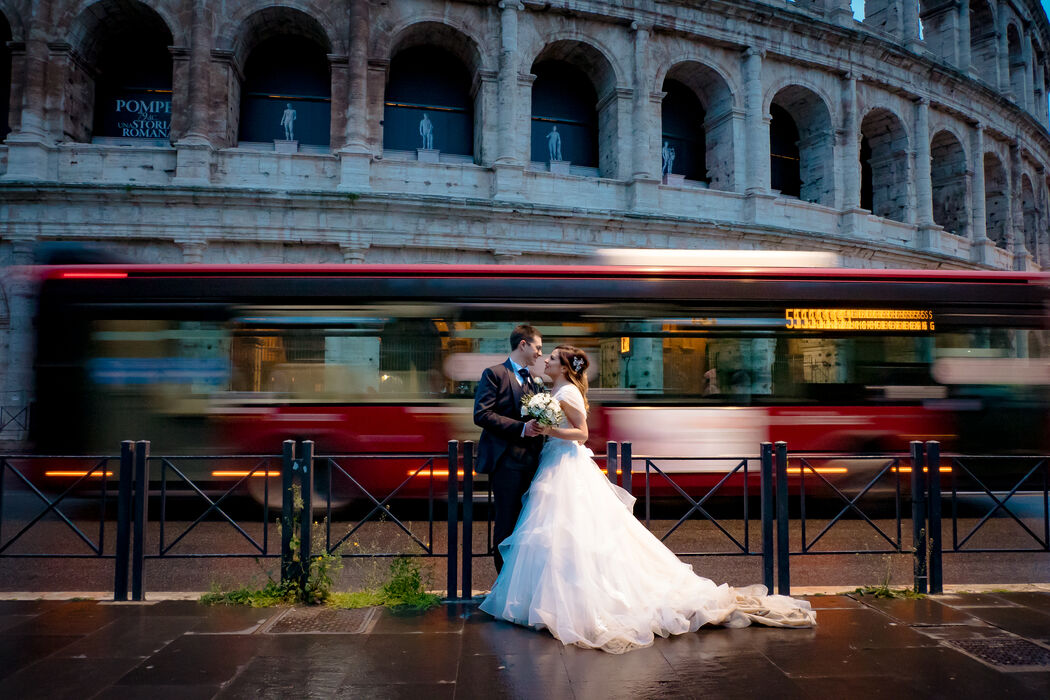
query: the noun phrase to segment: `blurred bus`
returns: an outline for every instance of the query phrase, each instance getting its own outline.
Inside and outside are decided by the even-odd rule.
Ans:
[[[667,266],[648,261],[645,266],[259,265],[75,265],[38,268],[39,298],[31,436],[34,451],[44,454],[114,453],[124,439],[151,439],[153,454],[221,454],[278,453],[284,439],[313,439],[317,454],[443,452],[449,439],[478,439],[471,412],[476,381],[484,368],[507,358],[509,333],[517,323],[529,322],[541,331],[545,350],[568,342],[590,353],[591,447],[601,453],[607,440],[632,441],[635,455],[727,458],[661,464],[682,483],[711,484],[765,440],[786,440],[793,451],[836,453],[907,452],[909,440],[940,439],[946,449],[978,454],[1046,452],[1050,363],[1046,278],[1040,274],[970,271],[866,270],[728,265],[723,267]],[[392,488],[406,477],[405,464],[376,462],[355,477],[377,492]],[[205,468],[195,478],[219,480]]]

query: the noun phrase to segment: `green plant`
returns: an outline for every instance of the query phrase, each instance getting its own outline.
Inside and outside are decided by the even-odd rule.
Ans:
[[[253,607],[268,607],[291,604],[295,603],[299,598],[297,587],[293,582],[278,582],[270,579],[264,587],[260,589],[252,588],[247,586],[229,591],[223,591],[217,586],[213,586],[212,590],[199,598],[200,603],[206,605],[241,605]]]
[[[329,603],[340,608],[352,608],[382,605],[401,611],[424,611],[440,604],[440,596],[426,591],[423,572],[418,562],[407,557],[397,557],[391,562],[388,580],[377,588],[371,588],[357,592],[332,594]]]
[[[898,589],[893,589],[884,584],[879,586],[865,586],[856,589],[850,593],[862,596],[872,596],[876,598],[887,599],[925,599],[927,595],[918,593],[911,589],[904,588]]]

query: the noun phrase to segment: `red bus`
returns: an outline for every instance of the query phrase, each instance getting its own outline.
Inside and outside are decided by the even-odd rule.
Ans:
[[[510,328],[525,321],[541,329],[547,350],[563,342],[583,347],[591,356],[591,447],[601,453],[606,440],[632,441],[635,454],[709,457],[755,455],[762,440],[787,440],[792,450],[834,453],[906,452],[909,440],[938,439],[949,449],[978,454],[1043,452],[1047,448],[1050,371],[1046,276],[1009,272],[720,267],[357,265],[110,265],[37,267],[40,282],[31,441],[38,454],[112,453],[123,439],[150,439],[154,454],[276,453],[283,439],[313,439],[318,454],[441,452],[449,439],[477,439],[471,416],[475,382],[484,367],[506,358]],[[667,463],[683,482],[714,483],[730,461]],[[356,477],[379,492],[404,480],[404,466],[392,461]]]

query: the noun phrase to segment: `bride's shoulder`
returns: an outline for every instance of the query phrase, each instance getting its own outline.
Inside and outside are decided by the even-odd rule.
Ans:
[[[572,405],[582,410],[585,404],[583,396],[579,389],[575,386],[571,384],[566,384],[556,392],[555,398],[560,401],[567,401]]]

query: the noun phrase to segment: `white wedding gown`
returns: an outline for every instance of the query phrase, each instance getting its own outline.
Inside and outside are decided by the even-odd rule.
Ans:
[[[707,624],[741,628],[754,622],[777,627],[807,627],[815,625],[815,614],[808,602],[768,593],[761,584],[736,589],[699,576],[653,536],[631,512],[635,500],[627,491],[611,483],[592,460],[593,452],[575,442],[550,437],[544,446],[534,480],[524,498],[524,505],[513,534],[499,546],[505,565],[480,608],[498,618],[548,631],[563,643],[618,653],[653,644],[654,637],[692,632]],[[575,386],[566,385],[553,395],[560,402],[584,410],[583,397]]]

